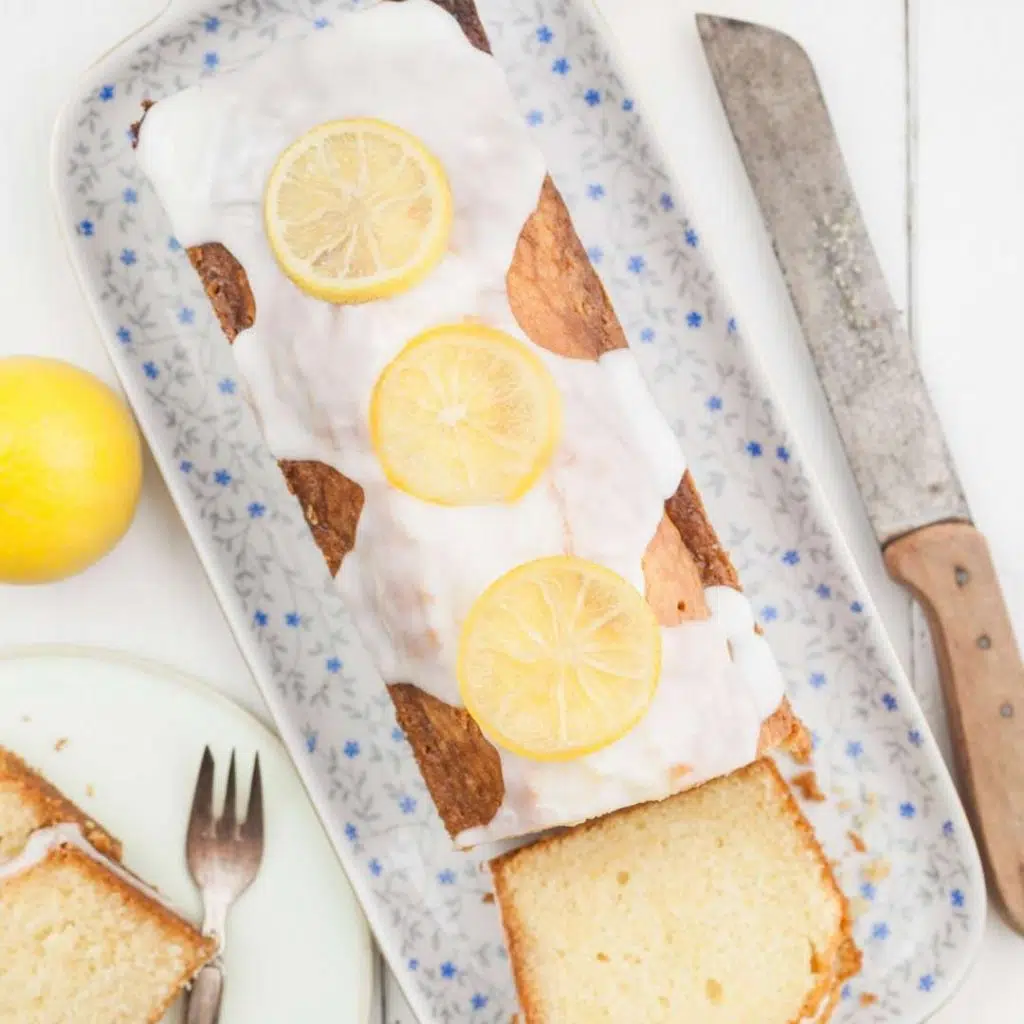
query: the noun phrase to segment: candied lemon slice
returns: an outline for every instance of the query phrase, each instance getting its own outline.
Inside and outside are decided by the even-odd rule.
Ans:
[[[359,118],[329,122],[312,129],[286,149],[271,172],[265,194],[265,223],[270,246],[283,271],[302,289],[317,298],[339,303],[355,303],[389,297],[416,285],[439,263],[446,249],[452,222],[452,196],[443,166],[418,138],[397,127],[379,120]]]
[[[553,379],[540,357],[521,341],[497,329],[471,323],[437,326],[415,337],[383,371],[371,396],[370,427],[373,446],[391,485],[423,500],[437,504],[454,505],[515,501],[528,490],[548,464],[560,432],[561,396]]]
[[[457,668],[459,688],[466,707],[488,738],[508,750],[534,760],[555,761],[575,758],[607,746],[630,730],[646,712],[655,693],[661,665],[661,636],[656,618],[641,594],[626,580],[604,567],[570,555],[539,559],[517,567],[494,582],[472,606],[461,631]]]

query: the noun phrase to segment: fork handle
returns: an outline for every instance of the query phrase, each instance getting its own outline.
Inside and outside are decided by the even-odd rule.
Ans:
[[[186,1024],[218,1024],[224,981],[224,970],[218,960],[204,966],[194,980],[188,999]]]

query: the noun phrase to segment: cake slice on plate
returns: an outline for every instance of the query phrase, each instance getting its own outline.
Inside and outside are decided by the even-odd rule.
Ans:
[[[217,952],[214,941],[201,935],[156,893],[119,863],[120,844],[15,755],[0,748],[0,1020],[29,1024],[71,1024],[90,1020],[110,1024],[156,1024],[194,975]]]
[[[844,981],[860,968],[860,954],[852,940],[848,905],[810,828],[773,763],[767,759],[666,800],[624,810],[493,860],[492,869],[525,1024],[620,1024],[626,1020],[650,1024],[821,1024],[829,1018]]]

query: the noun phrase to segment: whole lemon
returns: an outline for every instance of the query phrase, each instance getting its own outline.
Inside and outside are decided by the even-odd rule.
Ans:
[[[141,487],[142,459],[140,439],[129,409],[107,385],[87,372],[57,359],[19,356],[0,358],[0,582],[33,583],[57,580],[82,571],[109,551],[125,533],[133,517]]]

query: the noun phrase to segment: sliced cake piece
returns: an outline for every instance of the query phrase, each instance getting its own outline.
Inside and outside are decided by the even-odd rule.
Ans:
[[[668,1024],[790,1024],[827,1021],[844,981],[860,968],[860,955],[852,940],[848,905],[809,826],[772,761],[762,760],[732,774],[666,800],[621,811],[498,858],[491,864],[525,1024],[620,1024],[625,1021]]]
[[[0,748],[0,1021],[22,1024],[78,1024],[85,1021],[107,1024],[156,1024],[198,970],[216,954],[216,942],[201,935],[154,891],[119,863],[120,844],[17,756]]]
[[[112,859],[120,860],[121,845],[51,784],[12,752],[0,746],[0,862],[19,853],[30,835],[37,830],[61,823],[75,823],[80,826],[84,835],[95,848]]]
[[[0,1020],[31,1024],[70,1024],[74,1021],[101,1021],[105,1024],[156,1024],[193,975],[215,954],[215,942],[202,936],[132,876],[89,846],[77,825],[48,828],[33,834],[20,855],[0,866]]]

